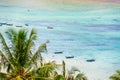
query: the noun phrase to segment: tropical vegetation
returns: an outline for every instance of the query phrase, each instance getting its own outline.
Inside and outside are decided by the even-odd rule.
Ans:
[[[70,69],[72,70],[67,71],[65,65],[65,64],[64,60],[62,64],[58,64],[53,61],[46,62],[42,56],[42,54],[40,53],[47,52],[47,47],[46,47],[48,42],[49,42],[48,40],[43,43],[39,45],[37,49],[35,47],[35,40],[37,39],[37,35],[34,29],[33,28],[30,32],[25,30],[26,29],[13,30],[15,29],[8,29],[6,32],[6,37],[3,36],[1,32],[0,35],[0,71],[0,80],[87,80],[86,76],[77,69],[75,68]],[[58,72],[57,68],[62,68],[62,69],[61,73]]]
[[[120,80],[120,70],[117,70],[116,73],[111,76],[110,77],[111,80]]]

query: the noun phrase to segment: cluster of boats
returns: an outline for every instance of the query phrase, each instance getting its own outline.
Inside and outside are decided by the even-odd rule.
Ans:
[[[13,24],[7,23],[0,23],[0,26],[4,26],[2,25],[9,26],[13,26]],[[68,55],[70,56],[66,56],[65,55],[66,59],[70,59],[75,57],[72,55]],[[87,59],[86,62],[94,62],[96,60],[94,59]],[[54,54],[62,54],[64,52],[62,51],[57,51],[59,52],[54,52]],[[53,29],[53,27],[48,26],[47,28],[49,29]],[[16,27],[23,27],[20,25],[16,25]],[[25,24],[25,26],[30,26],[27,24]]]
[[[95,62],[95,59],[93,58],[91,59],[87,59],[86,62]],[[75,57],[72,55],[68,55],[70,56],[66,56],[65,55],[66,59],[70,59]],[[54,54],[62,54],[64,52],[62,51],[57,51],[59,52],[54,52]]]
[[[74,56],[68,55],[70,56],[66,56],[65,55],[66,59],[74,58]],[[62,54],[64,52],[62,51],[57,51],[59,52],[54,52],[54,54]]]
[[[15,24],[4,22],[0,22],[0,26],[14,26],[19,27],[23,27],[23,25],[13,25]],[[47,29],[53,29],[53,27],[49,26],[47,26]],[[26,23],[27,24],[23,24],[26,26],[28,26],[30,25]]]
[[[0,26],[13,26],[13,24],[11,23],[0,22]],[[16,27],[24,27],[21,25],[16,25]],[[25,26],[30,26],[27,24],[25,24]]]
[[[0,23],[0,26],[6,25],[7,26],[13,26],[13,24],[7,23]]]

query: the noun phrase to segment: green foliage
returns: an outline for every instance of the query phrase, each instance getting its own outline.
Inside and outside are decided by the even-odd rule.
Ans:
[[[77,74],[77,76],[75,78],[75,80],[88,80],[86,76],[82,73],[81,73]]]
[[[46,52],[47,50],[46,45],[49,41],[48,40],[44,43],[40,44],[36,50],[37,51],[33,50],[33,47],[35,47],[34,43],[37,37],[37,35],[35,31],[33,29],[29,32],[24,29],[19,29],[21,30],[16,31],[12,29],[8,29],[6,32],[9,43],[5,40],[6,38],[5,39],[1,33],[0,34],[0,45],[2,45],[0,51],[0,58],[1,60],[0,64],[0,68],[3,67],[6,69],[5,73],[1,72],[0,73],[0,80],[87,80],[87,79],[84,74],[80,73],[79,69],[73,68],[67,72],[65,66],[66,66],[64,61],[63,60],[62,64],[56,64],[54,61],[50,62],[45,62],[41,54],[41,52]],[[62,67],[62,74],[58,74],[57,69],[56,71],[57,67],[63,66]],[[75,73],[78,72],[78,73],[76,76]]]
[[[7,76],[6,75],[8,74],[1,72],[0,73],[0,80],[5,80]]]
[[[64,61],[62,62],[63,66],[63,72],[64,80],[66,80],[66,73],[65,62]]]
[[[41,56],[41,52],[46,51],[46,45],[47,41],[39,46],[37,50],[36,51],[32,51],[32,49],[34,46],[34,40],[35,42],[37,35],[36,37],[36,33],[33,29],[31,30],[29,35],[27,35],[28,33],[25,29],[21,29],[18,31],[16,31],[12,29],[8,29],[6,32],[8,40],[9,40],[9,45],[5,40],[5,39],[1,33],[0,34],[0,44],[2,45],[2,49],[0,49],[0,55],[2,62],[1,60],[1,64],[5,66],[7,74],[8,73],[12,75],[10,75],[6,74],[8,79],[16,78],[17,76],[24,77],[26,79],[31,76],[31,71],[35,68],[36,68],[37,61],[41,59],[42,58]],[[2,72],[0,75],[3,75]]]
[[[63,66],[62,71],[63,69],[62,74],[57,74],[57,77],[56,75],[54,80],[88,80],[86,76],[82,73],[78,70],[80,69],[74,68],[76,67],[71,68],[71,70],[66,71],[65,62],[63,60],[62,64]]]
[[[55,69],[58,65],[53,61],[51,62],[45,63],[36,70],[34,70],[36,75],[40,77],[45,77],[50,78],[52,75],[53,77],[53,75],[55,71]],[[46,80],[44,79],[40,79],[41,80]],[[39,80],[39,79],[35,79],[35,80]]]
[[[116,73],[111,76],[110,77],[111,80],[120,80],[120,70],[117,70]]]
[[[64,76],[62,75],[59,75],[55,76],[54,80],[64,80]]]
[[[88,80],[86,76],[82,73],[81,74],[80,70],[74,67],[72,68],[70,69],[72,70],[68,70],[67,78],[65,79],[70,80]]]

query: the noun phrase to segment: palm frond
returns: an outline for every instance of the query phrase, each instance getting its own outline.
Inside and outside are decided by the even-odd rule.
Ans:
[[[27,37],[27,33],[24,29],[20,29],[22,30],[19,30],[17,37],[17,40],[15,46],[15,50],[16,48],[15,53],[15,57],[16,57],[19,64],[19,66],[23,66],[23,68],[26,62],[25,59],[26,61],[25,55],[24,57],[25,53],[26,41]]]
[[[111,80],[120,80],[120,70],[117,70],[116,73],[111,76],[110,77]]]
[[[53,78],[49,77],[45,77],[35,76],[31,76],[29,79],[42,80],[53,80]]]
[[[35,31],[36,30],[32,29],[30,34],[29,39],[36,40],[37,36]]]
[[[88,80],[86,76],[82,73],[81,73],[77,74],[77,76],[75,78],[75,80]]]
[[[0,32],[0,37],[2,46],[4,51],[5,51],[6,55],[8,55],[8,56],[12,58],[10,59],[14,59],[14,57],[10,51],[8,46],[7,45],[7,44],[4,38]]]
[[[114,74],[111,76],[110,75],[110,79],[113,80],[120,80],[120,75]]]
[[[52,67],[54,67],[62,66],[62,64],[48,64],[50,65],[46,64],[48,65],[44,65],[39,68],[43,68]]]
[[[9,75],[9,74],[1,72],[0,73],[0,79],[2,80],[6,80],[8,75]]]
[[[119,76],[120,74],[120,70],[117,70],[116,72]]]
[[[29,64],[31,64],[39,59],[38,58],[40,59],[41,58],[42,58],[41,54],[40,53],[44,51],[45,49],[46,51],[46,43],[41,44],[38,48],[38,50],[34,53],[29,62]]]
[[[64,76],[62,75],[56,75],[54,79],[55,80],[64,80]]]
[[[76,67],[72,67],[71,70],[68,71],[69,74],[74,74],[75,72],[79,72],[81,71],[77,68]]]
[[[44,77],[49,77],[53,78],[57,75],[54,75],[55,71],[56,73],[55,69],[60,66],[61,66],[61,64],[57,64],[53,61],[51,62],[45,63],[37,69],[33,71],[35,72],[33,74],[37,75],[35,76]],[[41,80],[47,80],[45,79],[40,79]],[[39,80],[39,79],[35,79],[35,80]]]
[[[32,41],[36,40],[36,32],[32,29],[28,40],[26,42],[26,47],[24,53],[25,51],[24,56],[25,60],[26,59],[31,57],[32,55],[31,48],[34,44],[34,42]],[[29,65],[29,64],[28,63],[28,65]]]
[[[12,64],[13,62],[6,57],[4,53],[0,50],[0,54],[2,58],[3,59],[4,59],[10,64],[12,69],[15,69],[14,65]]]
[[[17,32],[13,29],[8,29],[6,32],[8,39],[13,43],[11,44],[15,44],[15,43],[17,39],[16,40],[17,36],[16,38],[17,35]]]
[[[62,61],[63,69],[63,74],[64,78],[66,78],[66,72],[65,63],[66,62]],[[64,79],[64,80],[65,80],[66,79]]]

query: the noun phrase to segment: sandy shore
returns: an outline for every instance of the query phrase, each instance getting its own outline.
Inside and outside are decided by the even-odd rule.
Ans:
[[[108,66],[105,65],[108,65],[104,63],[104,64],[100,62],[97,61],[93,62],[86,62],[86,60],[84,59],[77,58],[67,59],[64,57],[60,55],[62,54],[53,55],[55,54],[43,54],[43,58],[44,57],[46,61],[53,61],[54,60],[58,63],[62,63],[62,59],[63,60],[67,63],[66,64],[67,69],[70,69],[72,67],[76,67],[77,68],[82,72],[88,77],[88,80],[109,80],[110,75],[114,74],[112,72],[108,70]]]
[[[76,67],[77,68],[83,73],[87,76],[88,80],[109,80],[110,75],[111,75],[114,73],[112,72],[108,69],[107,64],[102,63],[97,61],[93,62],[86,62],[86,60],[85,59],[75,58],[67,59],[59,54],[58,55],[52,54],[42,54],[42,55],[46,62],[53,61],[54,61],[58,64],[62,64],[63,59],[64,60],[66,64],[66,70],[70,70],[72,67]],[[3,67],[1,71],[3,71],[4,73],[5,69]]]

